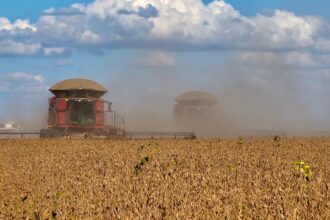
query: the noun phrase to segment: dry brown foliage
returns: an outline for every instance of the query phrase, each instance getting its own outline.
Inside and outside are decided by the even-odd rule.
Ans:
[[[135,140],[129,141],[115,140],[109,141],[101,140],[5,140],[0,142],[0,219],[145,219],[308,219],[330,219],[330,170],[329,166],[330,152],[330,139],[282,139],[277,143],[271,139],[247,139],[237,144],[237,140]],[[303,160],[312,167],[313,177],[305,187],[301,175],[294,170],[292,162],[299,159]]]

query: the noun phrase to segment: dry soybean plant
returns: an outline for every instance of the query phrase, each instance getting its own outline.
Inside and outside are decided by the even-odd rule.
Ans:
[[[329,164],[330,150],[330,139],[323,138],[315,139],[304,138],[281,139],[281,145],[275,146],[273,139],[246,139],[163,140],[13,140],[0,141],[0,219],[321,219],[330,219],[330,168]],[[296,158],[309,158],[303,161]]]

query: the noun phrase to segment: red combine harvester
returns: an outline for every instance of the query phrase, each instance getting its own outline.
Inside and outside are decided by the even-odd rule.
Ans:
[[[49,101],[49,105],[48,124],[47,128],[40,131],[40,138],[60,138],[66,136],[71,136],[77,134],[86,136],[84,137],[103,136],[125,136],[125,124],[124,119],[111,109],[111,102],[106,101],[101,98],[107,91],[104,87],[94,81],[85,79],[68,79],[58,83],[49,89],[54,95]]]

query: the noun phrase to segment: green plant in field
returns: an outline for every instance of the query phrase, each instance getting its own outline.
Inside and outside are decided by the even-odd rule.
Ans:
[[[64,192],[57,191],[59,192],[55,192],[53,195],[53,198],[56,200],[60,199],[60,196],[61,198],[64,193]]]
[[[171,164],[175,166],[176,164],[177,166],[177,160],[175,155],[171,155]]]
[[[275,135],[273,139],[275,142],[279,142],[281,139],[282,138],[278,135]]]
[[[52,209],[46,209],[41,215],[41,219],[55,220],[57,215],[56,211]]]
[[[51,219],[55,219],[57,215],[57,214],[53,209],[50,213],[50,215]]]
[[[279,135],[275,135],[273,139],[274,143],[275,146],[279,147],[281,144],[281,137]]]
[[[243,137],[239,136],[237,140],[237,144],[240,146],[244,144],[244,140]]]
[[[149,161],[149,157],[147,156],[143,157],[134,167],[134,170],[136,174],[141,171],[142,171],[142,167]]]
[[[148,162],[149,161],[149,157],[147,156],[143,158],[140,160],[140,165],[142,165],[142,166]]]
[[[303,177],[304,181],[304,186],[307,187],[307,183],[310,181],[311,181],[313,175],[311,170],[310,166],[303,161],[302,160],[298,160],[291,163],[294,165],[296,171]]]
[[[171,162],[172,165],[177,165],[177,163],[176,159],[172,159]]]
[[[237,170],[237,166],[233,165],[230,165],[229,168],[231,172],[236,172]]]
[[[226,171],[230,173],[238,171],[236,170],[238,169],[236,164],[229,161],[225,161],[224,164],[226,168]]]

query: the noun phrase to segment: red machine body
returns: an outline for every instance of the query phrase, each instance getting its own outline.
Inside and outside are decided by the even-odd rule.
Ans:
[[[53,97],[50,99],[49,108],[49,118],[48,125],[49,127],[68,128],[82,128],[80,127],[88,128],[103,129],[112,125],[106,125],[106,121],[105,104],[108,104],[103,100],[97,100],[79,101]],[[73,110],[69,108],[72,107],[73,102],[79,102],[81,105],[90,106],[92,111],[86,112],[79,112],[79,109]],[[89,121],[82,121],[83,119],[79,122],[73,120],[73,114],[79,114],[83,117],[88,117]],[[81,114],[85,113],[85,115]]]
[[[70,135],[76,133],[81,133],[91,135],[96,135],[100,136],[105,135],[120,135],[124,133],[125,129],[125,124],[124,119],[111,109],[112,103],[101,99],[101,97],[106,91],[101,89],[100,85],[95,82],[81,79],[75,79],[73,80],[67,80],[55,85],[50,91],[54,92],[54,97],[50,98],[49,103],[49,109],[47,129],[41,129],[41,137],[61,137],[65,135]],[[76,89],[69,89],[66,87],[74,85]]]

